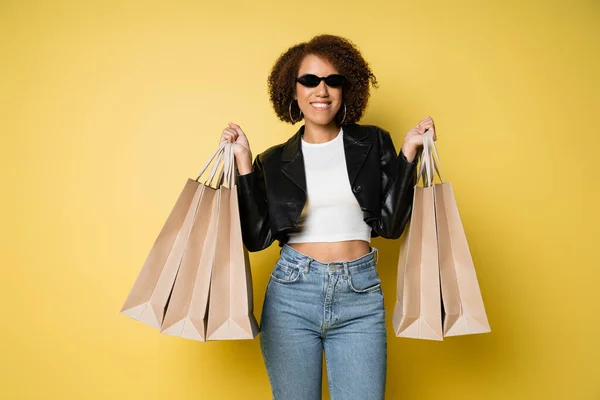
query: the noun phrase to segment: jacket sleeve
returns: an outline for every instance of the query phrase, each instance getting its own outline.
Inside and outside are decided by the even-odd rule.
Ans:
[[[237,174],[236,169],[238,201],[240,214],[240,219],[243,242],[248,251],[255,252],[267,248],[274,240],[271,230],[264,175],[260,154],[256,156],[253,165],[253,170],[249,173],[242,175]]]
[[[412,214],[412,204],[414,196],[414,187],[416,183],[418,156],[411,163],[407,160],[402,151],[397,155],[391,136],[386,130],[379,128],[378,136],[380,151],[381,193],[381,216],[373,226],[373,230],[381,237],[391,239],[398,239],[401,235]]]

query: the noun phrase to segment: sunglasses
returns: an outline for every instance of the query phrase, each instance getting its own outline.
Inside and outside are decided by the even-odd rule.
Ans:
[[[327,86],[334,88],[341,87],[346,81],[345,77],[341,75],[337,74],[333,74],[326,77],[319,77],[313,74],[304,74],[296,79],[296,81],[303,85],[303,86],[313,88],[318,86],[323,79]]]

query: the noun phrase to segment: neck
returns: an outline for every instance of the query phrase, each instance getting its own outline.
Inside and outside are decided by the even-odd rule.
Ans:
[[[335,123],[336,122],[332,120],[329,124],[325,125],[320,125],[316,124],[306,121],[303,136],[304,141],[311,143],[323,143],[334,139],[339,133],[340,129]]]

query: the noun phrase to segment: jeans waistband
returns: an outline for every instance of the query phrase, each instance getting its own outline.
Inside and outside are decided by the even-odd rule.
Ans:
[[[334,261],[327,263],[323,263],[297,250],[285,243],[280,252],[280,259],[303,268],[307,273],[309,269],[324,274],[342,273],[346,270],[353,271],[376,266],[378,259],[378,249],[374,247],[370,247],[370,252],[353,260],[345,261]]]

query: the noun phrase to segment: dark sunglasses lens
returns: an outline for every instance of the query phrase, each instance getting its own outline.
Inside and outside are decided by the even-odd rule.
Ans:
[[[343,85],[344,81],[344,77],[340,75],[329,75],[325,80],[327,85],[331,87],[339,87]]]
[[[299,82],[303,85],[309,87],[315,87],[319,85],[320,81],[320,79],[315,75],[307,74],[309,75],[304,75],[299,78],[298,79],[298,83]]]

